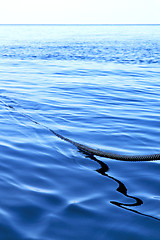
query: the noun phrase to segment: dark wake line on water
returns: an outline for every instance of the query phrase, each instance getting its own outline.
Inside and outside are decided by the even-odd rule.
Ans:
[[[108,174],[107,173],[109,169],[108,165],[104,163],[105,162],[99,160],[92,154],[83,150],[84,149],[79,148],[79,151],[83,153],[86,157],[88,157],[92,160],[98,163],[98,164],[102,167],[96,170],[96,171],[100,174],[111,179],[117,183],[118,183],[118,188],[115,190],[117,191],[125,196],[126,197],[135,200],[135,202],[133,203],[122,203],[114,201],[110,201],[110,203],[121,208],[137,214],[154,219],[160,221],[160,219],[151,215],[145,214],[133,209],[132,209],[128,207],[133,207],[142,205],[143,203],[143,202],[140,198],[129,195],[128,195],[126,186],[119,180],[113,177]],[[17,112],[21,115],[28,119],[34,123],[39,125],[45,128],[51,132],[58,137],[62,139],[66,140],[65,137],[62,136],[56,133],[45,125],[41,124],[33,119],[29,116],[19,111],[14,107],[13,106],[8,104],[2,100],[0,100],[1,103],[7,107],[7,109],[16,111]],[[17,104],[15,101],[8,98],[12,103],[16,103]]]
[[[123,155],[110,152],[103,151],[89,147],[83,144],[81,144],[70,139],[60,134],[49,128],[45,125],[41,124],[33,119],[28,115],[27,115],[24,113],[19,111],[14,107],[11,105],[6,104],[3,100],[0,100],[6,107],[14,110],[25,117],[26,118],[27,118],[31,121],[45,128],[51,132],[56,136],[63,140],[72,144],[78,148],[79,149],[87,153],[98,156],[111,159],[122,161],[130,161],[134,162],[143,161],[149,161],[160,160],[160,154],[134,155]],[[11,102],[15,102],[13,100],[9,99]]]

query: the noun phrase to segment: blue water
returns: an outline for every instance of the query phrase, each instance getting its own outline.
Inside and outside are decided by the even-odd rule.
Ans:
[[[0,157],[0,240],[117,240],[121,239],[126,240],[160,240],[160,161],[142,162],[121,162],[100,157],[94,158],[85,155],[74,146],[58,138],[46,128],[50,128],[63,135],[73,140],[91,147],[122,154],[143,154],[160,153],[160,26],[112,26],[66,26],[46,25],[20,26],[0,25],[0,32]]]

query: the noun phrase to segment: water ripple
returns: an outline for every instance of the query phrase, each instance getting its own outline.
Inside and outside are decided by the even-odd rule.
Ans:
[[[160,116],[159,108],[160,90],[159,77],[159,26],[131,26],[85,26],[69,26],[0,26],[1,39],[0,44],[0,127],[1,131],[0,146],[1,157],[0,166],[0,190],[1,194],[0,209],[0,239],[9,240],[48,240],[53,239],[58,240],[101,239],[131,239],[159,240],[160,233],[159,188],[159,162],[118,162],[84,154],[70,144],[63,141],[51,133],[50,128],[73,140],[92,147],[117,153],[130,154],[144,154],[159,153],[159,126]]]

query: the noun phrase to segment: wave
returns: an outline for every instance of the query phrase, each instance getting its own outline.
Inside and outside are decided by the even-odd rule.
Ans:
[[[60,44],[59,45],[52,43],[47,43],[41,47],[41,44],[22,45],[0,46],[0,58],[11,59],[18,59],[25,60],[29,59],[44,60],[60,60],[81,61],[110,62],[124,64],[156,64],[160,63],[160,58],[159,54],[160,50],[160,46],[154,42],[150,43],[150,47],[146,46],[149,44],[147,42],[142,44],[138,42],[134,44],[124,42],[122,43],[106,42],[102,43],[92,44],[90,42],[77,44],[72,42],[64,46]]]

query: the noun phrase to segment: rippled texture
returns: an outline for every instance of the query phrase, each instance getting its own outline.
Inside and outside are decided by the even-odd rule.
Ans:
[[[73,240],[92,239],[107,240],[149,239],[159,240],[160,232],[160,175],[159,161],[152,162],[121,162],[98,157],[88,156],[78,150],[72,145],[56,137],[46,128],[50,128],[63,135],[85,145],[107,151],[124,154],[145,154],[160,153],[160,127],[160,84],[159,80],[160,72],[160,26],[6,26],[0,25],[0,128],[1,132],[0,145],[1,158],[0,165],[0,189],[1,193],[0,210],[0,239],[5,240]]]

